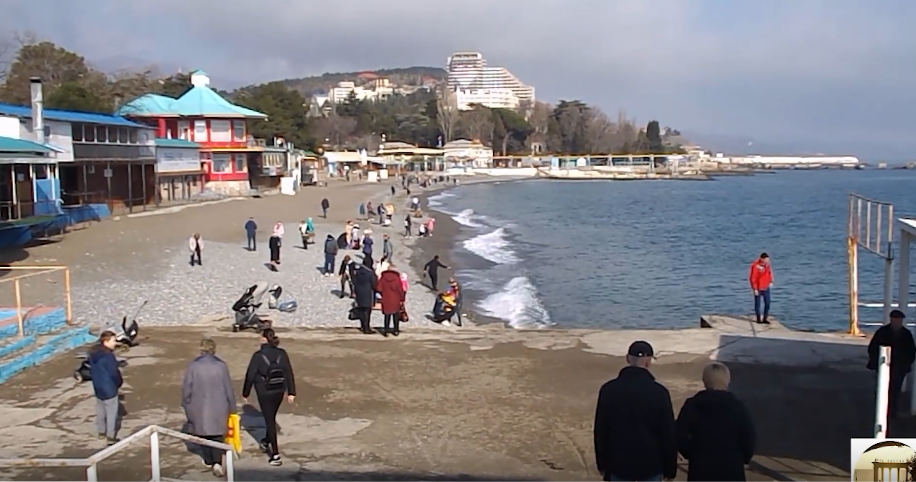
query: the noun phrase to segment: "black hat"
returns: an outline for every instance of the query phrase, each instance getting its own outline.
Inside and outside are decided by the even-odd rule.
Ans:
[[[889,314],[889,318],[894,319],[904,319],[905,315],[902,311],[898,310],[892,310]]]
[[[628,356],[641,358],[644,357],[654,357],[654,351],[652,347],[648,342],[644,341],[634,341],[629,347],[627,354]]]

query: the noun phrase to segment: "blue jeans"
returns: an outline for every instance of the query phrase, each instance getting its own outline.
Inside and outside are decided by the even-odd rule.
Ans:
[[[253,233],[248,233],[247,236],[247,243],[248,249],[253,251],[256,250],[257,246],[256,239],[256,235]]]
[[[637,482],[659,482],[663,480],[663,475],[659,473],[659,475],[642,480]],[[619,478],[611,474],[609,480],[612,481],[616,481],[625,482],[629,480],[620,478]]]
[[[336,256],[332,254],[325,253],[324,270],[326,274],[330,274],[334,272],[335,260]]]
[[[754,296],[754,307],[757,321],[766,320],[768,319],[771,304],[770,289],[759,290],[757,295]],[[763,307],[762,318],[761,316],[761,300],[763,303]]]

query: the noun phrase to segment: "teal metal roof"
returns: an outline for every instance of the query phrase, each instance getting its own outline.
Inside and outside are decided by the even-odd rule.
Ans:
[[[27,140],[4,137],[0,136],[0,152],[7,153],[40,154],[50,154],[53,150],[40,144]]]
[[[224,98],[207,86],[195,86],[174,102],[174,108],[182,116],[233,116],[251,118],[267,119],[267,115],[228,102]]]
[[[117,115],[142,117],[147,116],[208,117],[238,117],[262,119],[266,119],[267,115],[231,103],[207,86],[198,85],[193,87],[178,99],[168,97],[156,94],[147,94],[125,104],[117,111]]]
[[[169,97],[157,94],[146,94],[125,104],[118,109],[117,115],[126,116],[134,115],[137,116],[176,116],[173,106],[175,102],[174,98]]]
[[[155,141],[155,145],[158,147],[181,148],[198,149],[201,147],[200,144],[182,139],[157,138]]]

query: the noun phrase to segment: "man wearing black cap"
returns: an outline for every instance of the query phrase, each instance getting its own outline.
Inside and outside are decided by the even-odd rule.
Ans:
[[[904,325],[905,314],[899,310],[894,310],[889,313],[890,323],[879,328],[871,339],[868,348],[869,361],[867,367],[872,370],[876,370],[878,365],[879,346],[891,346],[890,375],[888,406],[889,417],[898,417],[899,401],[904,380],[916,359],[916,347],[912,334]]]
[[[617,378],[605,383],[599,391],[594,427],[594,439],[597,467],[605,481],[655,481],[674,479],[677,471],[677,452],[674,414],[670,395],[667,389],[657,382],[648,369],[654,357],[654,351],[651,345],[644,341],[636,341],[630,345],[626,359],[628,365],[621,370]]]

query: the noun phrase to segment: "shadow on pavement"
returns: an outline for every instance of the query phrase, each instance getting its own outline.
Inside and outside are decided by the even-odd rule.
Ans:
[[[843,342],[842,337],[832,344],[829,339],[806,336],[796,339],[723,335],[720,339],[720,349],[716,358],[727,365],[731,372],[730,390],[746,404],[754,419],[758,441],[756,455],[748,470],[776,480],[849,479],[849,438],[870,437],[873,423],[876,383],[875,373],[865,369],[867,358],[865,346]]]

